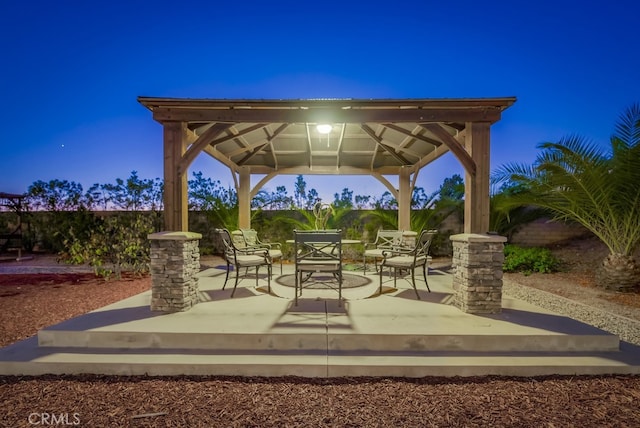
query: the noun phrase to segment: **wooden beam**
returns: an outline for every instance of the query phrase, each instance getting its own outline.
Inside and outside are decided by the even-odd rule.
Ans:
[[[206,147],[219,135],[232,126],[231,124],[221,123],[214,123],[211,127],[201,134],[193,144],[191,144],[182,157],[178,167],[181,174],[185,174],[189,166],[202,151]]]
[[[445,154],[450,151],[447,145],[440,145],[436,149],[420,159],[413,167],[416,172]]]
[[[371,172],[370,175],[377,179],[380,182],[387,188],[393,197],[397,200],[399,199],[398,191],[383,175],[375,172]]]
[[[340,109],[336,108],[318,109],[293,109],[289,108],[275,109],[261,109],[257,108],[241,109],[218,109],[157,107],[153,111],[154,120],[163,123],[169,121],[244,123],[315,123],[328,116],[333,123],[402,122],[459,122],[482,121],[496,122],[501,118],[501,109],[496,107],[469,108],[465,109],[456,108],[422,109]]]
[[[474,176],[476,172],[476,166],[474,160],[460,143],[443,128],[439,124],[433,123],[422,123],[421,126],[428,130],[441,139],[444,144],[448,146],[451,151],[461,163],[467,172]]]
[[[203,151],[229,168],[233,172],[237,172],[239,166],[229,160],[229,159],[214,148],[209,145]]]
[[[368,99],[300,99],[296,100],[284,99],[238,99],[174,98],[150,97],[138,96],[138,101],[152,111],[160,107],[193,108],[232,108],[236,109],[265,108],[289,108],[324,109],[328,108],[353,109],[382,108],[422,109],[445,108],[481,108],[494,107],[505,108],[511,105],[516,101],[516,97],[472,98],[407,98],[397,99],[389,98],[372,100]]]

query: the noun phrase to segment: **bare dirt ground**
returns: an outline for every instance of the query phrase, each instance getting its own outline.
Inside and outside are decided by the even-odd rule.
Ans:
[[[348,427],[454,427],[640,427],[640,376],[624,376],[517,378],[482,377],[472,378],[374,379],[223,378],[183,377],[162,378],[134,377],[73,376],[0,377],[0,427],[62,424],[80,426],[210,427],[300,427],[315,426]],[[41,328],[84,313],[149,289],[150,277],[129,277],[119,281],[107,281],[85,273],[27,274],[2,274],[2,267],[10,264],[0,263],[0,347],[34,335]],[[506,274],[504,280],[538,288],[589,304],[637,316],[640,311],[639,294],[607,292],[596,288],[593,279],[595,266],[607,254],[605,249],[595,241],[583,240],[553,249],[565,262],[563,273],[542,275]],[[434,267],[446,266],[447,260],[434,260]]]

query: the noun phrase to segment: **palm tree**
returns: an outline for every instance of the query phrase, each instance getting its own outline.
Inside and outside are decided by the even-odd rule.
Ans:
[[[529,190],[513,197],[513,204],[529,204],[549,210],[556,219],[579,223],[590,231],[606,245],[610,252],[598,270],[596,280],[601,287],[618,290],[628,290],[640,285],[640,268],[633,256],[640,243],[640,103],[630,107],[620,116],[608,148],[604,149],[577,136],[566,137],[556,143],[550,142],[539,144],[542,151],[532,165],[512,164],[501,167],[495,176]]]

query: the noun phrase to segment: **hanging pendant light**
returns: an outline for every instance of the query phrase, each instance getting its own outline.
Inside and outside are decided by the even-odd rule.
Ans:
[[[316,126],[316,128],[319,134],[328,136],[327,137],[327,147],[330,147],[330,137],[329,135],[332,130],[332,125],[330,124],[325,124],[321,123]]]
[[[332,129],[332,125],[330,124],[318,124],[316,128],[317,128],[317,131],[321,134],[328,134],[330,133]]]

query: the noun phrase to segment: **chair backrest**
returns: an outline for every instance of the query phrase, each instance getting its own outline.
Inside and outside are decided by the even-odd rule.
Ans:
[[[258,246],[261,244],[260,240],[258,239],[258,235],[256,230],[254,229],[240,229],[242,236],[243,237],[245,246],[249,247]]]
[[[294,251],[296,259],[296,263],[303,261],[334,261],[340,263],[342,257],[341,234],[341,230],[300,231],[294,229],[294,242],[295,246]]]
[[[434,236],[437,234],[438,230],[422,230],[416,242],[416,247],[415,249],[416,253],[416,257],[424,256],[427,257],[429,250],[431,244]]]
[[[229,232],[233,243],[236,249],[244,248],[247,246],[242,232],[240,231],[242,230],[234,230]]]
[[[375,243],[377,249],[391,248],[401,246],[402,240],[403,232],[398,230],[378,230]]]
[[[215,232],[218,233],[223,245],[223,253],[225,260],[231,263],[235,263],[236,249],[233,239],[229,230],[224,228],[220,229],[216,229]]]

